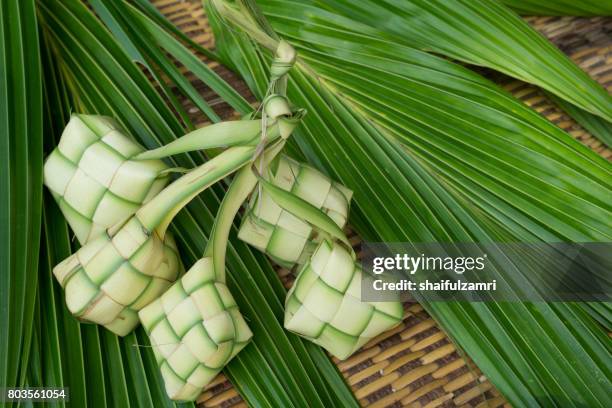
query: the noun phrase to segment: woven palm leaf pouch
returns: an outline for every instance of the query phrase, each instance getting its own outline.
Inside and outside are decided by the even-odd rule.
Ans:
[[[322,238],[316,229],[303,220],[280,207],[265,190],[259,190],[254,194],[243,220],[238,235],[240,239],[267,254],[278,264],[289,269],[296,265],[306,262]],[[321,172],[307,165],[296,161],[284,155],[280,155],[275,163],[270,166],[266,178],[273,184],[299,197],[325,213],[341,228],[345,226],[348,216],[352,191],[341,184],[331,180]]]
[[[371,302],[362,300],[361,291],[363,273],[361,267],[352,254],[339,243],[325,239],[318,246],[308,261],[304,264],[286,298],[284,324],[287,329],[308,339],[328,350],[331,354],[342,360],[346,359],[372,338],[400,323],[403,317],[403,309],[400,301],[382,302]]]

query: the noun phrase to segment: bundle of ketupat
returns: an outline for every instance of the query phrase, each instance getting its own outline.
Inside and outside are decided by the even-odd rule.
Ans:
[[[286,298],[285,307],[285,328],[318,344],[340,359],[346,359],[370,339],[400,323],[403,316],[403,309],[400,300],[380,302],[365,301],[361,295],[362,280],[366,279],[346,236],[330,212],[315,205],[291,191],[274,177],[260,177],[260,189],[256,191],[257,200],[264,196],[267,200],[266,206],[291,217],[293,223],[285,228],[292,232],[291,225],[303,225],[317,232],[317,236],[321,241],[312,254],[308,256]],[[277,254],[281,259],[287,259],[287,254],[294,254],[291,247],[279,246]],[[342,219],[346,219],[346,212]]]
[[[148,335],[169,396],[176,400],[195,400],[202,390],[237,353],[246,346],[252,334],[225,283],[225,255],[229,233],[234,217],[248,197],[252,197],[239,232],[240,238],[259,248],[285,267],[305,264],[287,297],[285,323],[287,328],[321,345],[340,358],[346,358],[370,338],[401,321],[402,310],[400,302],[381,304],[361,301],[360,292],[361,273],[342,230],[347,221],[352,192],[311,167],[284,156],[276,157],[305,112],[291,108],[283,94],[286,87],[286,74],[295,61],[295,50],[281,40],[271,68],[270,95],[265,98],[260,118],[220,123],[196,130],[163,147],[147,151],[129,139],[110,118],[91,115],[73,115],[60,142],[45,164],[45,181],[83,246],[55,267],[53,272],[65,290],[68,309],[81,320],[99,324],[119,335],[126,335],[141,321]],[[174,240],[167,230],[174,216],[201,191],[236,171],[236,175],[221,205],[204,255],[175,283],[183,268]],[[159,159],[178,153],[227,146],[223,152],[166,186],[171,169]]]
[[[136,312],[162,294],[178,276],[180,263],[173,248],[173,242],[166,232],[173,217],[201,191],[249,163],[256,151],[256,142],[261,131],[260,120],[221,123],[199,130],[197,142],[201,139],[208,141],[215,135],[224,140],[223,134],[229,130],[241,133],[241,142],[184,175],[161,191],[126,220],[120,222],[84,244],[79,250],[54,268],[55,275],[66,291],[66,300],[69,310],[82,320],[100,324],[119,335],[127,335],[138,323]],[[272,95],[266,103],[266,111],[269,115],[267,133],[268,142],[273,143],[292,131],[299,118],[292,117],[287,103],[281,103],[285,98]],[[144,154],[164,156],[167,150],[176,151],[176,145],[186,142],[179,140],[157,150]],[[124,293],[128,287],[143,288],[142,297],[134,296],[135,292]]]

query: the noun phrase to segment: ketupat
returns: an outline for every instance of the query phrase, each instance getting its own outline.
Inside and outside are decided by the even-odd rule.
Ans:
[[[202,390],[240,350],[246,346],[252,334],[226,285],[216,279],[212,257],[199,259],[187,273],[159,298],[139,312],[140,319],[150,339],[151,345],[162,374],[168,396],[174,400],[195,400]]]
[[[127,136],[112,118],[98,115],[73,114],[63,132],[58,145],[47,158],[44,167],[44,183],[50,190],[78,240],[82,244],[100,234],[106,229],[127,218],[164,188],[168,181],[167,166],[160,160],[133,160],[132,158],[145,150]]]
[[[338,243],[327,240],[323,240],[316,249],[312,256],[300,271],[294,284],[287,295],[285,305],[285,328],[310,340],[326,349],[333,355],[342,360],[346,359],[373,337],[399,324],[403,317],[403,309],[400,301],[382,302],[368,302],[362,300],[361,291],[363,273],[359,264],[354,260],[354,255]]]
[[[243,241],[257,248],[268,255],[281,266],[291,268],[296,264],[304,264],[322,238],[317,229],[298,217],[282,209],[264,190],[254,195],[249,209],[242,222],[238,236]],[[294,194],[324,212],[341,228],[345,226],[348,217],[349,207],[352,191],[340,184],[331,180],[316,169],[282,155],[270,168],[266,178],[275,185]]]
[[[67,305],[70,311],[81,319],[97,321],[116,334],[125,335],[139,323],[136,310],[151,301],[170,285],[183,268],[173,237],[168,233],[162,241],[158,236],[149,241],[136,221],[126,227],[124,233],[112,238],[105,231],[134,214],[142,204],[147,202],[164,188],[168,182],[167,167],[161,160],[134,160],[144,149],[124,134],[121,128],[112,118],[98,115],[73,114],[63,132],[58,145],[47,158],[44,168],[45,182],[80,243],[86,245],[87,249],[74,254],[55,267],[54,273],[60,284],[76,296],[67,298]],[[109,277],[113,264],[106,259],[124,260],[116,273]],[[139,248],[132,247],[136,243],[148,243]],[[98,253],[96,250],[103,247],[107,249]]]
[[[162,239],[155,231],[149,232],[142,226],[136,217],[132,217],[117,233],[103,233],[88,242],[79,250],[56,266],[53,271],[56,278],[66,292],[66,304],[71,313],[82,320],[100,324],[118,335],[123,336],[132,331],[139,323],[137,311],[155,299],[173,283],[183,268],[174,240],[169,233]]]

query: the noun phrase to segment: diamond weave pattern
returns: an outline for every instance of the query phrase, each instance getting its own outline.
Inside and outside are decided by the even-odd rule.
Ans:
[[[353,259],[350,253],[339,244],[324,240],[317,248],[310,259],[301,269],[294,284],[287,295],[285,306],[285,327],[323,347],[340,359],[345,359],[373,337],[399,324],[403,317],[403,309],[400,302],[368,302],[361,299],[362,271],[360,265]]]
[[[175,242],[171,234],[166,234],[163,242],[155,233],[147,233],[136,217],[132,217],[121,229],[112,236],[106,232],[89,241],[76,252],[54,268],[54,274],[65,290],[67,306],[74,315],[83,320],[100,324],[119,335],[125,335],[139,324],[137,311],[158,297],[174,282],[182,268]]]
[[[251,202],[250,209],[244,217],[239,233],[239,238],[269,255],[275,262],[287,268],[291,268],[296,264],[303,264],[308,258],[320,240],[316,231],[306,222],[278,206],[264,190],[259,190],[255,195],[255,199]],[[326,213],[341,229],[346,224],[352,192],[340,184],[333,181],[317,170],[311,167],[293,160],[285,156],[280,156],[276,170],[270,177],[270,181],[277,186],[291,192]]]
[[[167,393],[173,400],[194,400],[201,393],[203,389],[239,351],[247,344],[252,334],[226,285],[216,280],[211,258],[202,258],[189,271],[159,298],[139,312],[142,323],[150,338],[151,345],[163,376]]]
[[[125,219],[164,188],[168,181],[168,176],[159,174],[168,167],[160,160],[129,160],[135,155],[144,151],[142,147],[126,136],[112,118],[101,116],[74,114],[71,118],[62,135],[58,145],[49,156],[44,166],[45,183],[49,188],[80,243],[84,243],[120,221]]]

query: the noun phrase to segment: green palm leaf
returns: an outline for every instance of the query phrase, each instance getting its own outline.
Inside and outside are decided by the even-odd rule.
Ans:
[[[362,0],[358,1],[338,0],[320,2],[313,0],[307,2],[333,11],[380,30],[383,35],[394,42],[429,51],[472,64],[491,68],[527,82],[536,84],[581,108],[612,122],[612,97],[599,85],[574,64],[552,44],[505,7],[494,0],[383,0]],[[276,6],[276,1],[261,1],[265,11]]]
[[[501,0],[502,3],[522,15],[553,16],[561,16],[565,15],[572,16],[608,16],[612,15],[612,1],[608,0],[583,0],[579,1],[567,0],[549,0],[545,1],[537,0]]]
[[[0,3],[0,160],[2,168],[0,174],[0,259],[0,385],[11,387],[23,385],[27,375],[27,365],[32,335],[36,294],[41,212],[42,154],[43,114],[41,71],[35,9],[33,1],[20,2],[11,0]]]
[[[612,147],[612,123],[609,122],[597,116],[583,110],[552,94],[546,95],[557,105],[585,129],[602,142],[609,147]]]
[[[127,3],[121,3],[105,0],[93,0],[92,4],[102,19],[109,27],[118,26],[114,34],[126,50],[136,49],[137,60],[146,63],[152,61],[148,68],[154,72],[151,66],[156,65],[173,81],[179,90],[193,101],[196,106],[214,122],[220,121],[219,117],[186,78],[182,75],[177,67],[164,55],[163,51],[168,52],[207,85],[234,109],[242,114],[250,113],[251,108],[247,101],[236,91],[224,81],[209,67],[201,62],[199,58],[193,54],[177,39],[164,29],[165,25],[148,16]],[[129,38],[119,35],[119,27],[121,33],[125,33]]]
[[[263,9],[275,31],[298,47],[300,58],[291,79],[288,93],[291,100],[310,111],[295,139],[302,154],[355,191],[355,207],[351,222],[369,241],[466,242],[608,241],[612,235],[610,196],[611,165],[492,83],[462,67],[407,46],[374,29],[322,8],[301,4],[263,0]],[[432,302],[420,299],[514,406],[609,406],[609,337],[588,315],[591,305],[563,303],[496,303]],[[265,87],[267,53],[217,20],[213,20],[221,55],[243,75],[255,93],[261,95]],[[529,282],[529,269],[521,270],[511,263],[499,273],[499,278],[513,282],[518,299],[535,289]],[[249,1],[237,17],[239,27],[253,27],[258,18],[248,19],[245,9],[254,9]],[[602,381],[587,381],[593,374]]]

